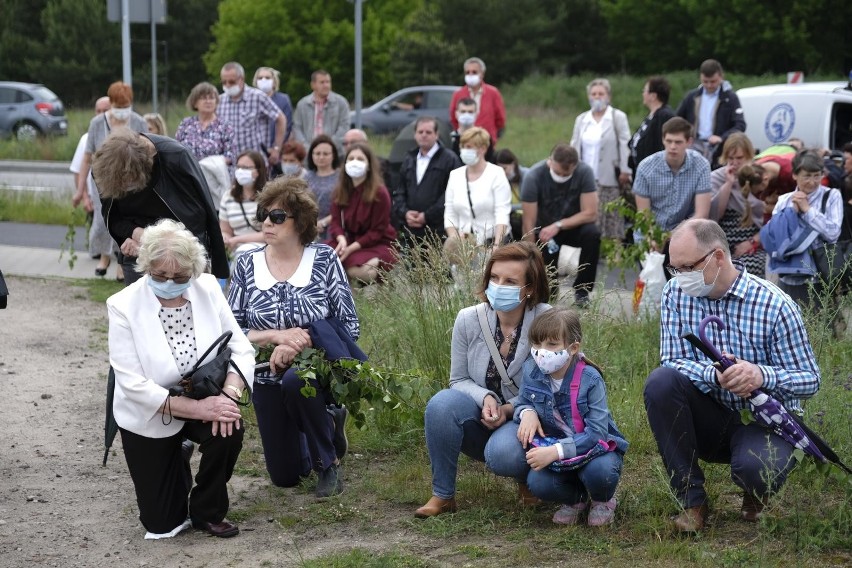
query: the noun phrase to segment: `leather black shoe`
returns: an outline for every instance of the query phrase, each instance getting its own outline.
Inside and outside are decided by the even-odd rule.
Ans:
[[[213,536],[221,538],[227,538],[235,536],[240,533],[237,525],[224,518],[220,523],[212,523],[192,520],[193,527],[199,530],[201,530]]]

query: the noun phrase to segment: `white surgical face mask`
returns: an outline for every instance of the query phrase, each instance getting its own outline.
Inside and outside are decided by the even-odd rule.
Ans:
[[[252,169],[244,168],[237,168],[235,171],[235,179],[239,185],[244,186],[253,184],[254,180],[254,174]]]
[[[550,175],[554,182],[561,184],[567,182],[571,177],[571,175],[565,176],[558,175],[551,167],[549,170]]]
[[[706,284],[704,278],[704,271],[707,267],[707,265],[700,271],[693,271],[678,274],[676,277],[678,285],[684,293],[690,296],[699,298],[708,296],[713,289],[717,280],[721,270],[720,266],[714,279],[710,284]]]
[[[273,80],[270,78],[259,78],[257,81],[257,87],[262,91],[267,94],[273,91]]]
[[[366,163],[359,160],[352,160],[345,163],[345,172],[352,178],[359,178],[365,176],[368,170],[368,167]]]
[[[591,99],[590,97],[589,102],[590,107],[593,112],[603,112],[607,107],[609,103],[607,99]]]
[[[471,74],[467,74],[469,75],[465,75],[465,81],[466,85],[472,88],[479,86],[481,82],[479,75]]]
[[[479,161],[479,157],[476,149],[470,148],[464,148],[460,150],[460,156],[461,160],[465,165],[470,166],[475,165]]]
[[[132,114],[132,106],[125,108],[117,108],[113,107],[110,111],[113,118],[119,121],[125,121],[129,120]]]
[[[299,174],[301,167],[299,164],[293,163],[282,163],[282,172],[284,175],[293,176]]]
[[[230,85],[232,86],[223,87],[223,91],[227,96],[232,98],[240,95],[241,91],[241,87],[238,85]]]
[[[474,125],[476,118],[476,114],[468,112],[461,112],[457,111],[456,116],[458,123],[462,126],[466,128]]]

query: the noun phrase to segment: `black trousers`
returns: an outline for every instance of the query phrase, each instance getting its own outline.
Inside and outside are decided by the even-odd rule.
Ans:
[[[271,480],[276,486],[289,487],[297,485],[302,477],[310,473],[311,469],[319,472],[325,470],[337,459],[333,442],[334,424],[333,419],[326,409],[327,404],[333,402],[316,381],[310,381],[317,390],[315,397],[306,397],[299,391],[304,384],[291,367],[284,374],[280,384],[254,384],[253,400],[267,468]]]
[[[592,291],[596,278],[600,252],[601,232],[595,223],[589,223],[573,228],[560,231],[553,239],[561,246],[565,245],[580,248],[579,267],[578,272],[573,284],[576,296],[587,296]],[[556,271],[558,258],[558,252],[550,253],[545,245],[543,252],[544,263]],[[552,289],[551,295],[556,296]],[[558,283],[555,289],[558,293]]]
[[[155,533],[166,533],[183,523],[189,515],[195,521],[217,523],[224,519],[229,507],[227,483],[231,477],[241,449],[244,433],[244,424],[229,437],[212,436],[210,423],[187,422],[179,433],[166,438],[150,438],[119,428],[125,456],[136,493],[140,520],[147,531]],[[189,465],[183,458],[181,446],[184,437],[198,443],[201,456],[200,466],[195,478],[195,487],[190,491],[192,478]]]
[[[730,410],[697,389],[686,376],[674,369],[659,367],[650,374],[645,383],[644,398],[648,420],[669,477],[671,486],[684,507],[695,507],[705,502],[704,475],[698,463],[699,458],[707,462],[731,464],[731,480],[745,491],[759,497],[764,497],[778,491],[797,462],[793,458],[793,446],[770,430],[755,423],[744,425],[738,411]]]

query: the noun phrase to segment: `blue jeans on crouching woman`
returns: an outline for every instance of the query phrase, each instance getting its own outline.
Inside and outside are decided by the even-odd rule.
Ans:
[[[444,389],[432,397],[427,405],[425,413],[425,427],[426,441],[431,463],[433,495],[447,500],[455,496],[459,454],[463,453],[474,459],[485,462],[488,468],[497,475],[514,478],[520,482],[525,482],[529,467],[526,462],[525,453],[517,437],[518,424],[510,420],[494,431],[487,429],[480,423],[481,409],[469,395],[453,389]]]

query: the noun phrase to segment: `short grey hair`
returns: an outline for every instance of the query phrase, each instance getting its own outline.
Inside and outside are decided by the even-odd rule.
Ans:
[[[608,96],[611,96],[611,85],[607,78],[594,78],[587,86],[587,95],[590,94],[591,89],[596,86],[603,86],[606,91]]]
[[[481,58],[475,57],[471,57],[466,59],[463,65],[463,67],[471,63],[474,63],[479,65],[483,74],[486,70],[486,66],[484,62]]]
[[[234,70],[236,71],[239,78],[245,79],[245,72],[243,66],[237,62],[232,61],[223,65],[221,72],[229,71]]]
[[[142,235],[135,269],[141,273],[149,274],[153,266],[165,262],[172,262],[177,270],[191,272],[192,276],[196,277],[203,273],[207,267],[208,262],[206,250],[196,237],[181,223],[168,218],[164,218],[145,228]]]

